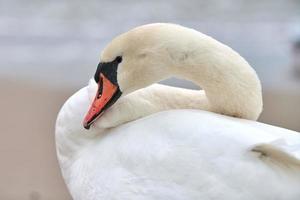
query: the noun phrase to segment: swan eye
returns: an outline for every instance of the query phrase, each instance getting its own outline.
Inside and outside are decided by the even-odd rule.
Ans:
[[[121,63],[122,61],[122,57],[121,56],[117,56],[115,60],[116,60],[117,63]]]

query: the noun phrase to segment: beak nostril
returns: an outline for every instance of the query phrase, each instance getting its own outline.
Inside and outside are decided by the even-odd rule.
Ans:
[[[101,75],[100,74],[100,79],[98,85],[98,93],[96,97],[98,99],[102,96],[103,88],[103,79]]]

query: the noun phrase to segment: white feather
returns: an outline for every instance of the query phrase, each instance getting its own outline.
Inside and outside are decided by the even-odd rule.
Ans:
[[[253,121],[226,116],[219,113],[255,120],[262,110],[261,91],[260,83],[254,71],[243,58],[228,47],[196,31],[175,25],[165,24],[155,24],[141,27],[122,35],[109,44],[102,54],[102,61],[109,61],[122,54],[123,60],[118,71],[118,81],[122,90],[126,95],[121,98],[97,120],[88,132],[82,126],[82,122],[97,88],[94,81],[90,81],[89,86],[82,89],[75,94],[64,104],[57,118],[56,131],[56,139],[57,153],[64,178],[72,196],[76,200],[116,199],[129,200],[201,199],[206,200],[217,199],[232,200],[237,199],[250,200],[254,199],[261,200],[271,199],[286,200],[300,200],[300,137],[299,133]],[[206,91],[195,91],[165,86],[157,84],[143,88],[170,74],[181,75],[199,84]]]

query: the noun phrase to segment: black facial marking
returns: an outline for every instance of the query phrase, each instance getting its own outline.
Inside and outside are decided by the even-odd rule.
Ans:
[[[118,64],[122,62],[122,58],[121,56],[117,56],[116,59],[110,62],[100,62],[98,65],[96,72],[94,76],[95,81],[98,83],[100,80],[100,73],[101,73],[115,85],[118,85],[117,80],[117,74]]]

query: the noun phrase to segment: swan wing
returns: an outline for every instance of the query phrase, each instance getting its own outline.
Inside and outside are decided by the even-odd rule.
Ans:
[[[67,182],[74,199],[200,199],[279,199],[300,199],[300,172],[299,168],[285,167],[293,164],[282,164],[283,159],[279,159],[272,154],[265,154],[272,149],[282,156],[288,156],[285,162],[298,160],[300,135],[295,132],[251,121],[228,117],[208,112],[196,110],[173,110],[155,114],[123,125],[110,130],[106,134],[84,149],[68,171],[71,173]],[[259,145],[267,145],[267,149],[258,149]]]

